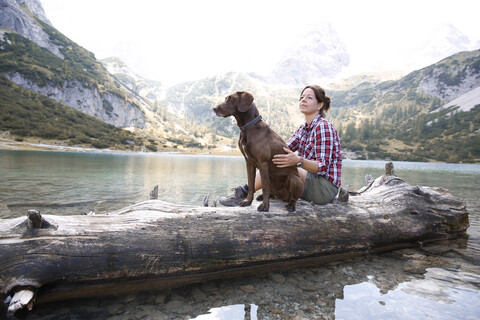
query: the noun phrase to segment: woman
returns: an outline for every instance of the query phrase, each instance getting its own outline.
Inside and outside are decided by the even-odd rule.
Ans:
[[[299,108],[305,117],[305,123],[301,125],[287,142],[288,148],[284,148],[286,154],[278,154],[274,156],[273,163],[280,167],[297,166],[304,186],[303,199],[319,204],[325,204],[331,202],[336,195],[341,184],[341,177],[342,159],[340,143],[336,129],[325,117],[325,113],[330,107],[330,99],[322,88],[316,85],[304,87],[300,96]],[[221,204],[227,206],[237,206],[246,196],[249,188],[245,185],[236,188],[232,196],[218,199]],[[258,171],[255,180],[255,191],[261,189],[261,179]]]

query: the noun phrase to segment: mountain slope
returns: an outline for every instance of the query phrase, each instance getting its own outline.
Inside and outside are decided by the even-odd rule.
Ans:
[[[480,85],[480,50],[456,54],[428,67],[413,72],[397,81],[388,81],[376,85],[362,84],[351,90],[340,92],[332,92],[333,108],[331,115],[338,124],[343,146],[358,151],[362,151],[365,157],[383,158],[388,157],[395,160],[430,160],[460,162],[480,162],[479,130],[480,124],[479,114],[480,100],[471,99],[469,108],[463,108],[456,103],[456,113],[450,108],[441,108],[449,102],[471,91],[475,92]]]
[[[142,108],[142,102],[137,100],[130,94],[121,88],[92,54],[67,38],[50,25],[47,20],[43,20],[28,9],[33,8],[39,12],[44,12],[37,0],[18,1],[10,0],[1,0],[2,10],[0,24],[0,73],[10,80],[26,89],[36,91],[57,101],[116,126],[145,128],[146,124],[145,114]]]
[[[146,98],[152,102],[158,101],[163,99],[165,95],[166,87],[160,82],[146,79],[137,74],[133,71],[122,61],[118,58],[114,57],[102,59],[100,61],[112,76],[131,91],[137,95]]]
[[[24,89],[8,80],[4,76],[0,76],[0,129],[7,131],[16,136],[31,137],[37,137],[47,139],[62,140],[71,145],[89,145],[98,148],[133,149],[133,145],[143,145],[142,141],[136,138],[133,133],[103,122],[93,117],[61,104],[40,94]]]

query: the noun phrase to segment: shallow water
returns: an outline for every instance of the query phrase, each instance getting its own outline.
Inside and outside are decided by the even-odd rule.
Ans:
[[[430,244],[422,248],[404,249],[382,254],[365,256],[353,259],[236,279],[219,280],[168,290],[160,290],[96,299],[88,299],[38,306],[28,315],[28,319],[467,319],[479,319],[480,310],[480,166],[471,165],[395,162],[395,173],[411,185],[447,187],[453,195],[464,199],[470,214],[470,226],[464,238]],[[149,193],[155,185],[159,185],[159,198],[170,202],[201,205],[205,195],[210,193],[210,200],[231,193],[230,189],[244,183],[246,179],[244,161],[238,157],[197,156],[169,154],[110,154],[14,151],[0,151],[0,218],[7,218],[25,215],[28,209],[37,208],[44,214],[76,214],[93,211],[97,214],[117,209],[149,198]],[[351,161],[345,160],[343,170],[342,183],[351,190],[359,189],[365,182],[364,176],[368,173],[375,177],[383,174],[385,161]]]

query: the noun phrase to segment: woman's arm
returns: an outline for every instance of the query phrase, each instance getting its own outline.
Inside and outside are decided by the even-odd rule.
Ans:
[[[274,155],[273,162],[278,167],[282,168],[284,167],[295,166],[301,162],[303,163],[302,168],[308,171],[313,173],[317,173],[319,167],[317,161],[313,160],[310,160],[302,158],[288,148],[283,148],[286,154],[280,154]]]
[[[331,160],[334,144],[334,133],[328,123],[325,122],[315,128],[313,140],[313,145],[310,149],[309,158],[315,159],[313,160],[302,158],[295,153],[290,149],[284,148],[285,154],[279,154],[274,156],[273,163],[280,167],[285,167],[297,165],[299,162],[303,162],[302,167],[306,170],[315,174],[319,172],[323,172],[326,174],[328,169],[328,165]]]

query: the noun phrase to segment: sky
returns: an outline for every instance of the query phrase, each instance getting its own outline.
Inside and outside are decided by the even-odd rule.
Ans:
[[[231,71],[267,74],[280,59],[286,48],[294,45],[300,35],[309,26],[319,21],[331,23],[346,46],[350,56],[351,65],[358,71],[395,70],[408,67],[403,65],[402,50],[417,39],[422,31],[434,32],[439,23],[449,22],[470,39],[474,49],[480,48],[480,26],[478,22],[479,0],[328,0],[174,0],[40,0],[47,16],[53,26],[72,40],[95,54],[97,59],[115,56],[124,61],[134,72],[148,79],[160,81],[167,85],[223,74]]]

